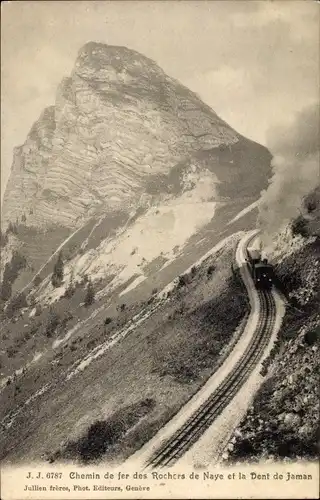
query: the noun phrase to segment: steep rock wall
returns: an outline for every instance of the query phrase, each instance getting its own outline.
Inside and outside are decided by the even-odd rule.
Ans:
[[[80,51],[71,76],[63,79],[57,91],[55,106],[47,107],[31,130],[24,144],[15,149],[11,175],[6,191],[3,206],[3,223],[21,218],[24,213],[27,218],[26,225],[44,228],[54,225],[75,228],[95,214],[134,205],[142,194],[149,179],[158,175],[167,176],[177,164],[193,158],[198,165],[202,163],[201,152],[205,155],[221,146],[230,147],[243,139],[193,93],[176,81],[166,75],[154,62],[138,53],[123,47],[114,47],[96,43],[88,43]],[[263,176],[268,172],[269,155],[264,148],[258,146],[264,158]],[[237,157],[232,167],[237,168]]]

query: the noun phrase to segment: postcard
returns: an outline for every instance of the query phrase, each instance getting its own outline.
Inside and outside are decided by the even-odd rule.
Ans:
[[[290,498],[319,498],[319,423],[320,307],[319,56],[319,1],[85,1],[8,1],[2,3],[1,136],[0,415],[1,496],[2,500]]]

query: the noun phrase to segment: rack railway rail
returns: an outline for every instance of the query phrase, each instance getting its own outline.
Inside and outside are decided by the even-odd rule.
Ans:
[[[276,318],[276,306],[274,298],[270,290],[257,290],[260,304],[260,311],[258,323],[251,341],[244,353],[228,376],[209,397],[192,415],[179,430],[174,433],[172,437],[165,441],[151,457],[146,464],[146,468],[158,468],[169,467],[175,464],[178,459],[182,457],[199,438],[211,425],[218,416],[226,407],[241,387],[249,377],[262,355],[271,338]]]

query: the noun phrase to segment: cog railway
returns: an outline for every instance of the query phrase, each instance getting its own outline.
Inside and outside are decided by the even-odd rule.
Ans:
[[[146,463],[146,468],[160,468],[173,466],[191,447],[212,424],[215,420],[227,406],[248,378],[261,358],[265,349],[269,342],[273,331],[276,318],[276,304],[271,291],[273,283],[273,267],[265,261],[261,261],[261,255],[248,250],[247,243],[246,254],[246,261],[257,290],[260,306],[260,311],[257,325],[251,340],[246,350],[229,374],[209,397],[172,436],[160,446]],[[254,240],[255,235],[249,241]]]

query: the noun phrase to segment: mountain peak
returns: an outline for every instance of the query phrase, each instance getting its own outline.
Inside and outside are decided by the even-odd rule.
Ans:
[[[131,49],[94,42],[89,42],[80,49],[72,75],[63,78],[57,90],[55,106],[47,107],[32,127],[23,145],[15,149],[12,168],[4,199],[2,215],[4,225],[17,221],[28,227],[44,230],[61,228],[65,231],[73,231],[82,226],[92,217],[111,214],[119,210],[127,214],[140,207],[142,196],[145,192],[153,198],[178,196],[186,189],[185,178],[190,169],[210,174],[214,180],[212,196],[227,198],[235,196],[234,183],[237,183],[236,196],[258,194],[265,185],[270,169],[270,156],[266,149],[243,138],[224,121],[194,93],[177,81],[165,74],[155,62]],[[254,169],[258,161],[261,168]]]
[[[113,70],[118,74],[125,72],[129,74],[133,77],[141,76],[146,77],[154,76],[164,77],[165,75],[159,66],[152,60],[143,55],[138,52],[123,46],[116,46],[95,42],[88,42],[79,50],[75,65],[75,73],[80,76],[88,76],[88,72],[94,72],[96,78],[103,80],[108,76],[108,71]]]

